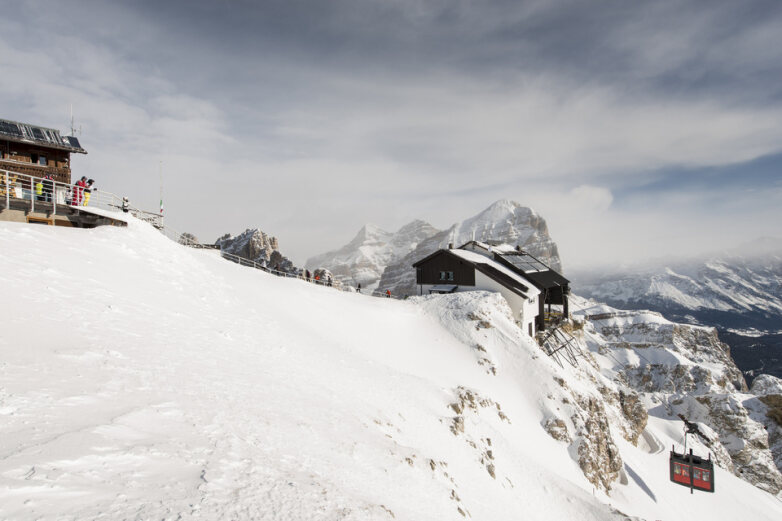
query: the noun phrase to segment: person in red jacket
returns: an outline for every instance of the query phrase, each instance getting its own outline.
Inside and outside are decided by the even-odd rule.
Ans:
[[[84,189],[86,188],[86,183],[87,179],[86,176],[82,176],[80,180],[75,184],[72,190],[72,197],[71,204],[74,206],[79,206],[81,203]]]

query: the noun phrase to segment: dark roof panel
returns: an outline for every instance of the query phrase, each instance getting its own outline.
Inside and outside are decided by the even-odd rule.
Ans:
[[[71,136],[61,137],[58,130],[6,120],[0,119],[0,139],[4,139],[15,142],[37,144],[45,147],[54,148],[65,150],[76,153],[88,153],[81,146],[77,138]]]
[[[495,259],[519,273],[521,273],[528,279],[541,289],[547,289],[568,286],[570,281],[557,272],[551,269],[544,263],[535,257],[525,252],[510,252],[512,253],[495,254]]]

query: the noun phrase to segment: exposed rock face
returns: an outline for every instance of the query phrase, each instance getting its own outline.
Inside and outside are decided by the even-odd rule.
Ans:
[[[704,419],[708,425],[718,433],[719,440],[729,453],[734,466],[734,472],[760,488],[774,494],[782,491],[782,477],[770,449],[769,435],[764,426],[750,411],[758,408],[754,398],[743,395],[708,395],[695,397],[697,401],[706,407],[700,412],[706,416],[696,416]]]
[[[366,288],[376,284],[387,266],[396,262],[420,243],[439,231],[424,221],[416,220],[402,227],[395,233],[387,232],[374,225],[368,224],[363,227],[352,241],[338,250],[311,257],[304,266],[309,269],[325,268],[332,272],[336,279],[353,286],[360,284]]]
[[[226,234],[215,241],[215,245],[219,246],[222,251],[248,259],[271,269],[288,273],[298,273],[300,270],[294,266],[292,262],[279,251],[279,245],[276,237],[272,237],[258,229],[248,229],[236,237]]]
[[[769,406],[780,382],[772,377],[759,379],[753,390],[772,393],[757,397],[750,395],[741,373],[731,358],[728,346],[720,341],[714,328],[676,324],[651,311],[619,311],[604,305],[593,305],[578,313],[586,319],[585,329],[587,342],[591,350],[605,354],[616,363],[616,382],[625,383],[640,393],[646,404],[661,404],[671,419],[680,414],[697,423],[713,443],[705,445],[699,440],[689,440],[704,454],[711,452],[716,463],[762,489],[775,495],[782,491],[782,476],[780,462],[782,451],[782,437],[773,420],[773,405]],[[623,413],[634,408],[630,401],[624,398]]]
[[[610,491],[624,464],[614,437],[637,438],[646,425],[646,413],[636,393],[622,384],[608,380],[587,354],[587,362],[574,369],[569,366],[561,368],[543,354],[540,348],[516,326],[506,301],[499,294],[486,292],[466,292],[452,295],[417,297],[413,299],[426,309],[427,303],[438,300],[437,317],[462,318],[465,327],[454,332],[462,341],[475,346],[475,359],[477,364],[484,367],[487,362],[501,367],[507,352],[526,351],[532,357],[528,360],[529,370],[537,378],[542,374],[550,374],[545,386],[547,395],[541,426],[552,438],[566,445],[570,455],[582,470],[586,479],[599,490]],[[453,434],[464,439],[480,453],[480,462],[493,477],[501,478],[504,460],[496,459],[485,437],[479,432],[475,433],[476,423],[467,420],[469,415],[476,414],[496,413],[496,419],[510,423],[512,419],[507,417],[492,397],[479,395],[474,391],[459,386],[456,399],[449,407],[457,415],[446,424]],[[488,349],[482,346],[483,342],[494,347]],[[444,308],[442,302],[448,303]]]
[[[643,363],[624,367],[623,373],[632,387],[641,392],[692,393],[747,391],[746,382],[730,356],[730,348],[720,341],[715,329],[669,322],[658,313],[646,311],[624,311],[614,310],[606,312],[608,306],[595,306],[592,311],[603,311],[586,315],[587,320],[601,336],[606,347],[617,349],[634,349]]]
[[[452,241],[456,247],[471,240],[500,240],[511,245],[518,246],[539,258],[553,269],[561,272],[562,268],[557,247],[549,235],[545,220],[533,210],[510,200],[500,200],[479,214],[454,225],[447,230],[435,234],[420,242],[414,249],[386,268],[379,282],[379,289],[383,291],[390,289],[393,294],[402,295],[416,295],[414,263],[442,248],[447,247]]]
[[[602,402],[594,398],[582,398],[579,402],[580,409],[572,418],[573,423],[580,438],[577,445],[578,462],[581,469],[588,480],[596,486],[605,490],[611,490],[611,484],[616,480],[623,465],[619,451],[613,440],[605,408]]]
[[[648,414],[639,398],[638,394],[632,391],[620,390],[618,394],[618,400],[621,411],[627,421],[629,426],[624,429],[624,438],[636,445],[641,434],[647,425],[648,419]]]
[[[178,242],[185,245],[199,244],[198,238],[193,234],[185,232],[180,235]]]
[[[768,443],[777,467],[782,470],[782,394],[767,394],[757,398],[765,407],[763,411],[765,417],[762,421],[768,433]]]
[[[769,375],[761,375],[754,379],[750,391],[753,394],[759,396],[773,394],[782,395],[782,379]]]

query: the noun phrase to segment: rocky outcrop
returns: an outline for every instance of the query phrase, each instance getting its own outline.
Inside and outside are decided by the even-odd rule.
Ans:
[[[731,358],[729,346],[720,341],[715,328],[675,324],[665,319],[659,313],[647,311],[625,311],[613,310],[607,306],[593,306],[585,316],[592,330],[600,336],[602,349],[626,349],[634,351],[640,363],[625,365],[621,371],[629,385],[638,391],[648,393],[694,393],[747,391],[746,383],[742,374]]]
[[[752,410],[758,408],[753,399],[737,394],[729,394],[721,395],[715,394],[694,397],[704,408],[690,415],[707,425],[718,434],[716,438],[729,453],[734,469],[734,473],[762,489],[774,494],[782,492],[782,477],[770,449],[769,434],[762,422],[757,420],[757,414],[753,418]]]
[[[279,251],[279,244],[277,238],[270,236],[258,229],[248,229],[236,237],[226,234],[214,242],[222,251],[247,259],[274,270],[290,273],[299,273],[300,271],[293,263]]]
[[[589,398],[582,398],[578,401],[579,409],[575,415],[571,418],[576,429],[576,433],[579,438],[577,444],[578,463],[586,478],[595,486],[607,491],[611,489],[611,484],[616,480],[623,465],[619,451],[611,435],[611,431],[604,404],[600,400]]]
[[[665,319],[658,313],[647,311],[619,311],[604,305],[592,305],[577,313],[586,319],[584,330],[590,349],[606,356],[615,363],[617,383],[626,384],[640,394],[644,402],[662,404],[667,415],[674,420],[680,414],[697,423],[710,441],[697,439],[691,440],[703,453],[710,452],[716,463],[760,488],[776,495],[782,491],[780,431],[773,424],[773,405],[769,406],[765,402],[773,403],[779,382],[772,377],[758,378],[752,390],[767,393],[759,397],[750,395],[742,374],[731,358],[728,346],[721,342],[714,328],[676,324]],[[633,415],[633,401],[625,398],[622,410]]]
[[[191,233],[186,232],[181,234],[178,240],[179,244],[188,245],[196,245],[200,244],[198,239],[195,235]]]
[[[378,288],[383,291],[389,290],[396,295],[416,295],[414,263],[451,243],[458,246],[471,240],[498,240],[521,248],[539,258],[553,269],[561,272],[562,268],[557,247],[549,234],[545,220],[533,210],[510,200],[502,200],[496,202],[482,212],[424,240],[396,262],[388,265],[380,280]]]
[[[762,374],[754,379],[750,391],[754,395],[758,396],[775,394],[782,395],[782,379],[770,375]]]

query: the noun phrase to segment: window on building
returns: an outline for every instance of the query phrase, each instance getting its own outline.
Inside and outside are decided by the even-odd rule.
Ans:
[[[38,163],[38,159],[39,157],[37,153],[31,153],[30,155],[31,161],[33,164],[37,164]]]
[[[41,165],[45,166],[48,164],[46,156],[42,155],[40,155],[38,159],[38,164]]]
[[[454,273],[452,272],[441,271],[440,274],[440,280],[443,281],[453,281],[454,279]]]

